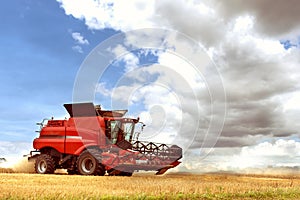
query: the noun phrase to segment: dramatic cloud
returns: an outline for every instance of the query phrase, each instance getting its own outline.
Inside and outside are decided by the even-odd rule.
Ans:
[[[61,6],[67,14],[84,21],[89,29],[98,29],[111,28],[125,33],[125,44],[109,49],[124,65],[124,74],[114,88],[101,82],[97,91],[107,97],[112,89],[112,99],[122,102],[127,105],[142,104],[140,116],[150,125],[148,135],[158,130],[162,133],[161,140],[178,142],[194,151],[202,149],[201,155],[205,155],[211,151],[210,161],[216,159],[215,154],[223,155],[222,163],[229,168],[235,167],[225,162],[229,157],[231,163],[242,161],[246,167],[255,166],[255,162],[269,163],[275,166],[279,163],[298,155],[299,145],[296,138],[300,136],[299,127],[300,108],[299,104],[300,88],[299,48],[295,45],[284,45],[281,41],[291,41],[297,45],[300,32],[299,16],[300,4],[295,0],[287,2],[277,0],[251,1],[232,0],[228,1],[185,1],[181,0],[171,1],[142,1],[138,0],[129,2],[119,1],[81,1],[59,0]],[[135,52],[126,52],[129,47],[137,48],[160,47],[156,52],[150,50],[156,59],[156,64],[150,63],[142,67],[142,56]],[[148,29],[142,34],[135,32],[127,32],[141,28],[166,28],[166,35],[154,33],[156,29]],[[185,168],[201,168],[203,163],[210,167],[209,161],[196,164]],[[223,107],[226,103],[227,114],[223,128]],[[221,94],[224,86],[226,94],[226,101]],[[183,39],[182,35],[191,38],[192,42]],[[297,165],[300,161],[296,160],[290,163]],[[207,57],[212,59],[215,65],[211,64]],[[217,131],[222,126],[221,136]],[[186,152],[187,159],[193,158]],[[195,72],[194,63],[198,64]],[[219,170],[219,166],[211,166]],[[220,148],[208,149],[213,146]],[[206,52],[206,57],[200,52]],[[211,124],[212,118],[216,122]],[[248,158],[250,164],[245,163]]]
[[[154,20],[165,27],[174,29],[190,36],[195,39],[200,41],[203,44],[209,46],[215,45],[218,41],[222,40],[223,34],[223,30],[226,28],[219,17],[214,13],[213,9],[209,7],[201,2],[197,3],[188,2],[181,0],[175,2],[171,0],[165,1],[156,1],[155,7],[155,11],[156,15]]]
[[[298,11],[300,8],[300,3],[296,0],[292,0],[288,2],[289,3],[279,0],[266,0],[262,1],[258,0],[248,1],[247,2],[240,0],[231,0],[224,2],[217,1],[213,0],[211,6],[215,7],[220,16],[227,20],[243,15],[249,15],[254,16],[255,22],[255,28],[261,33],[271,36],[277,36],[288,35],[292,33],[298,29],[298,31],[300,27],[298,19],[299,19],[300,15]],[[299,34],[297,32],[294,33]]]

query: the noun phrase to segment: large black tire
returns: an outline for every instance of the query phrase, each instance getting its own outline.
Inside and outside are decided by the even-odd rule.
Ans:
[[[77,161],[77,167],[79,174],[84,175],[98,175],[103,176],[105,173],[105,169],[103,165],[101,163],[101,152],[95,149],[88,149],[90,150],[86,150],[81,153]]]
[[[42,154],[38,156],[35,162],[35,169],[36,173],[41,174],[53,174],[55,170],[55,163],[51,156],[47,154]]]

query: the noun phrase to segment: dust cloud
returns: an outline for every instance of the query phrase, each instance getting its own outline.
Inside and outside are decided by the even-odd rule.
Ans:
[[[23,157],[19,158],[11,158],[6,160],[8,161],[1,163],[0,164],[0,172],[5,173],[34,173],[34,162],[29,162],[27,157]]]
[[[0,173],[36,173],[35,170],[34,166],[35,164],[35,160],[33,160],[29,162],[27,157],[22,157],[18,158],[11,158],[9,159],[5,162],[0,163]],[[55,172],[55,174],[67,174],[67,170],[63,169],[56,169]]]

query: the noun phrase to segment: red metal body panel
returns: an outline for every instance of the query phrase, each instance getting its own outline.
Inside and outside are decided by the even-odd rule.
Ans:
[[[59,152],[63,153],[64,151],[64,139],[56,138],[45,138],[41,137],[43,138],[38,138],[34,139],[33,144],[33,145],[36,150],[39,150],[50,147],[55,149]]]
[[[105,134],[105,123],[103,117],[79,117],[75,118],[71,118],[68,120],[49,120],[47,125],[41,129],[40,133],[40,137],[35,139],[33,143],[33,147],[38,150],[42,149],[46,147],[51,147],[55,149],[59,152],[64,154],[68,154],[79,155],[86,147],[91,146],[96,146],[103,147],[106,145]]]
[[[64,123],[58,124],[61,126],[56,127],[50,122],[47,126],[42,128],[40,132],[40,137],[35,139],[33,143],[33,147],[38,150],[42,149],[46,147],[50,147],[55,149],[59,152],[64,153],[65,147],[65,139],[66,129],[64,125]],[[59,120],[61,121],[63,122],[63,120]],[[59,121],[58,120],[54,120],[57,121]]]

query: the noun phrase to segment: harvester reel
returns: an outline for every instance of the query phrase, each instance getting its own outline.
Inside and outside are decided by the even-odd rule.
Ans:
[[[155,144],[151,142],[146,145],[146,149],[149,159],[150,160],[151,160],[158,155],[158,146]]]

